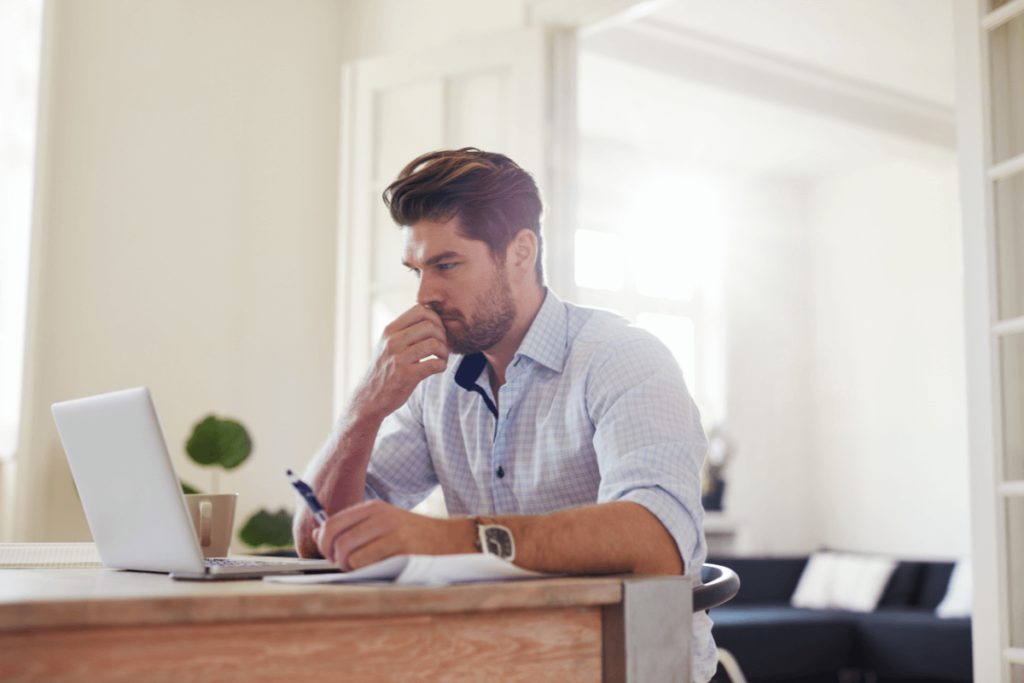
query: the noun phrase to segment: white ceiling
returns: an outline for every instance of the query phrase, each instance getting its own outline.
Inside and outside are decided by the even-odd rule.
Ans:
[[[685,164],[761,174],[812,176],[866,165],[897,157],[949,164],[954,150],[930,145],[794,107],[748,96],[739,92],[654,71],[588,51],[586,38],[582,39],[579,69],[580,130],[585,139],[610,140],[684,160]],[[951,14],[948,2],[937,0],[677,0],[643,21],[659,22],[802,65],[949,106],[952,101],[953,80]]]
[[[651,15],[651,19],[739,44],[770,54],[949,106],[954,104],[952,7],[950,0],[675,0]]]

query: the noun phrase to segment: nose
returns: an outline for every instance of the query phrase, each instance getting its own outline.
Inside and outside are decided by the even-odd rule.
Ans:
[[[422,273],[420,276],[416,299],[418,304],[438,310],[442,308],[444,297],[435,279],[431,277],[429,273]]]

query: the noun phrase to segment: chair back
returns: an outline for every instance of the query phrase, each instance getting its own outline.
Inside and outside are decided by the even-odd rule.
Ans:
[[[693,589],[693,612],[705,611],[720,605],[732,599],[740,589],[740,580],[736,572],[727,567],[711,564],[704,564],[701,573],[702,585]]]

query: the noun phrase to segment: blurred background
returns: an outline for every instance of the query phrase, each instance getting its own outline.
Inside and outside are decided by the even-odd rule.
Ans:
[[[302,469],[329,432],[383,325],[411,304],[414,284],[400,265],[400,235],[382,211],[380,192],[408,160],[431,149],[470,145],[509,154],[538,177],[546,197],[546,262],[551,286],[561,298],[616,311],[663,338],[679,360],[706,424],[728,444],[723,509],[708,522],[730,553],[793,554],[824,548],[950,559],[968,554],[970,542],[960,225],[955,137],[952,3],[940,0],[287,0],[49,0],[0,0],[0,541],[66,541],[91,539],[48,407],[54,402],[140,385],[152,390],[180,477],[206,490],[211,476],[183,454],[191,426],[210,412],[245,423],[255,446],[247,464],[220,477],[220,491],[239,491],[238,523],[258,508],[294,508],[284,469]]]

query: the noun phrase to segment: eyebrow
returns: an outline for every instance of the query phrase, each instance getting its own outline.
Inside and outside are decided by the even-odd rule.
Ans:
[[[461,257],[460,253],[453,251],[447,251],[432,257],[424,262],[424,266],[428,267],[452,258]],[[407,261],[403,260],[403,265],[410,268],[414,267]]]

